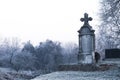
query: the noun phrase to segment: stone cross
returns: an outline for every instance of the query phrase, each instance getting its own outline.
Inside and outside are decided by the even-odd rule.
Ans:
[[[84,25],[89,25],[88,21],[92,21],[92,18],[87,16],[89,15],[86,13],[84,14],[84,18],[82,18],[79,20],[83,22],[84,20]]]

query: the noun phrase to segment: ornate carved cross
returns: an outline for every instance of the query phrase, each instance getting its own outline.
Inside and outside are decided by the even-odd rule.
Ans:
[[[84,18],[79,19],[83,22],[84,20],[84,25],[89,25],[88,21],[92,21],[92,18],[87,16],[89,15],[86,13],[84,14]]]

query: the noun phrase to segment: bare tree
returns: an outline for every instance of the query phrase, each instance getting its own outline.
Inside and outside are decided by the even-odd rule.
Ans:
[[[56,70],[56,68],[57,68],[59,64],[61,64],[63,59],[62,58],[62,51],[61,53],[62,49],[60,43],[61,42],[54,42],[50,40],[46,40],[45,42],[41,42],[39,45],[39,46],[36,47],[36,53],[35,54],[39,62],[38,66],[39,66],[40,69],[49,70]]]
[[[70,42],[68,44],[67,42],[64,46],[63,53],[65,62],[68,63],[68,64],[77,62],[77,58],[78,50],[78,45],[74,43]]]
[[[6,38],[1,42],[0,48],[0,52],[3,56],[2,55],[3,58],[1,59],[4,59],[7,63],[3,66],[7,65],[10,66],[11,65],[12,67],[12,60],[15,53],[19,50],[20,50],[20,44],[18,43],[20,43],[18,38],[11,38],[13,39],[8,38],[10,39]]]
[[[32,53],[25,51],[23,52],[19,51],[21,52],[17,52],[14,56],[14,57],[12,61],[13,67],[16,71],[23,70],[35,70],[36,68],[35,64],[36,62],[36,58],[33,54],[32,56]]]
[[[101,11],[100,15],[101,21],[101,25],[99,27],[99,34],[97,38],[97,40],[96,40],[98,45],[97,46],[97,50],[99,50],[102,54],[104,51],[104,49],[109,48],[109,49],[112,48],[120,48],[120,39],[119,41],[120,37],[120,0],[102,0],[101,3]]]

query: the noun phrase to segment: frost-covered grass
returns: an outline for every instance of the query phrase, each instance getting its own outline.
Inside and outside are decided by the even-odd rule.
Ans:
[[[100,72],[102,71],[96,72],[87,72],[73,71],[68,71],[56,72],[44,75],[38,77],[34,79],[31,80],[120,80],[120,72],[117,71],[119,70],[113,70],[115,71],[111,70],[113,71],[108,70],[110,71],[104,71]]]
[[[98,64],[110,64],[114,65],[110,70],[102,71],[87,72],[79,71],[60,71],[47,74],[45,74],[45,72],[41,70],[33,71],[22,71],[24,70],[16,72],[14,69],[8,68],[0,68],[0,80],[31,80],[29,79],[34,80],[120,80],[120,59],[110,59],[112,60],[107,59],[107,60],[101,62]],[[39,75],[41,76],[38,76]],[[39,77],[36,77],[37,76]],[[37,78],[34,78],[35,77]],[[33,78],[35,79],[32,79]]]
[[[9,68],[6,68],[0,67],[0,80],[29,80],[43,73],[42,72],[41,70],[37,71],[23,71],[25,70],[18,71],[18,72],[13,69]]]
[[[87,72],[79,71],[61,71],[55,72],[48,74],[39,76],[31,80],[120,80],[120,71],[119,66],[120,68],[119,64],[120,66],[120,59],[118,60],[107,60],[100,63],[101,64],[116,64],[113,69],[112,67],[110,70],[102,71]]]

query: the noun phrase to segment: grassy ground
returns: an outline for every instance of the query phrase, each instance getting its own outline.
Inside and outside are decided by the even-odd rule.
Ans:
[[[61,71],[55,72],[48,74],[39,76],[31,80],[120,80],[120,59],[107,59],[103,61],[102,61],[98,64],[96,65],[106,66],[104,67],[109,66],[109,70],[97,71],[92,72],[92,71],[87,72],[79,71]]]
[[[16,72],[15,70],[8,68],[0,68],[0,80],[29,80],[43,73],[39,73],[43,71],[22,71],[24,70]]]

